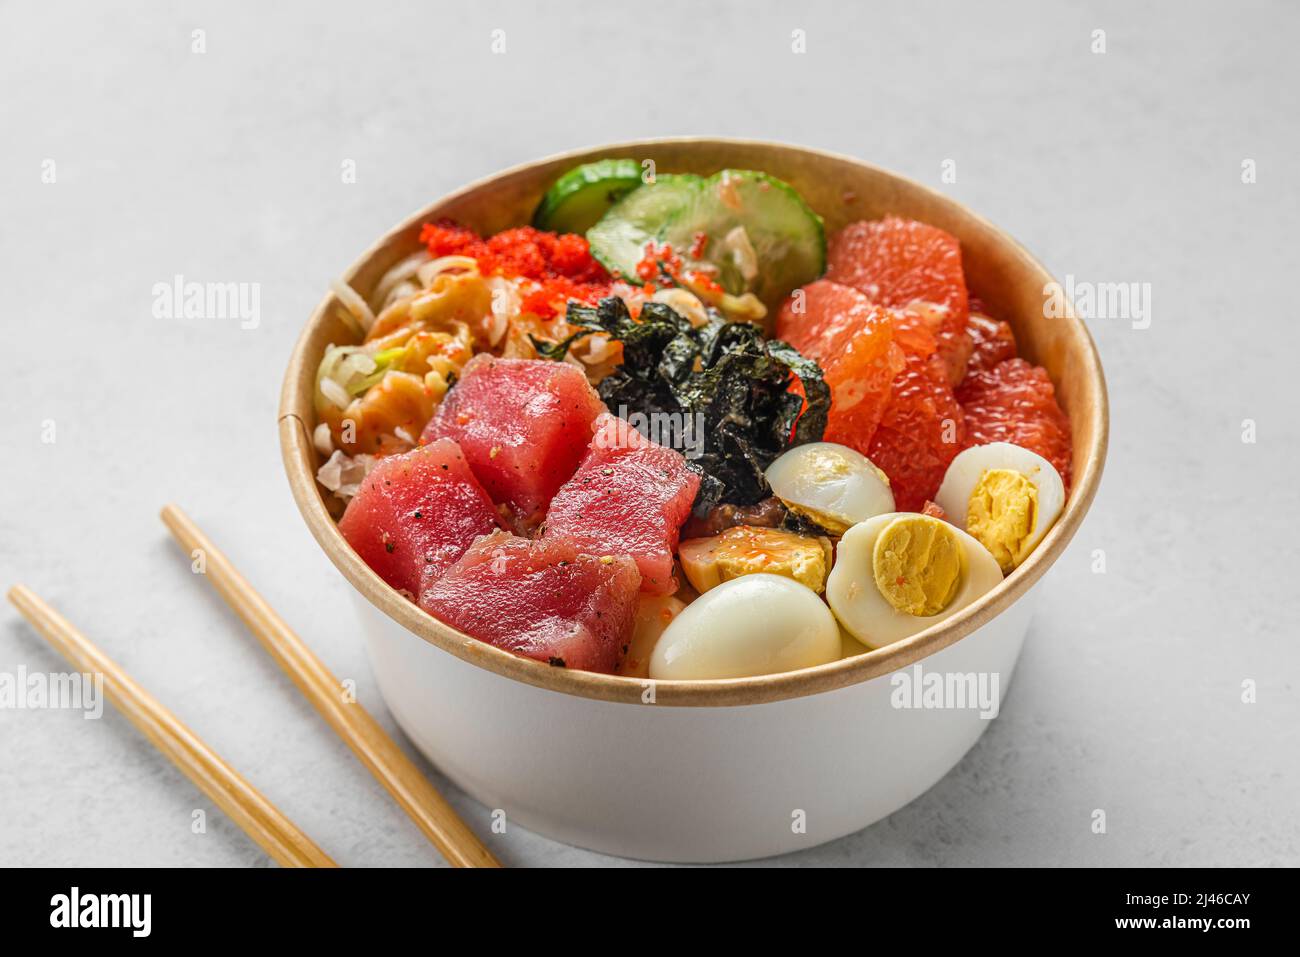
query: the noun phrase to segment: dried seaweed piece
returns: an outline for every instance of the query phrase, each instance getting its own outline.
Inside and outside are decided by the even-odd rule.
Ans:
[[[751,505],[771,494],[763,473],[768,465],[790,446],[821,439],[831,398],[819,365],[783,341],[767,339],[757,325],[727,321],[716,315],[699,329],[662,302],[646,303],[637,319],[632,318],[623,299],[611,295],[593,306],[570,301],[566,321],[579,331],[559,344],[535,343],[544,357],[558,359],[583,335],[599,332],[623,342],[623,364],[600,383],[597,390],[608,406],[651,415],[657,413],[698,417],[703,426],[704,450],[690,465],[703,476],[693,510],[701,516],[720,503]]]

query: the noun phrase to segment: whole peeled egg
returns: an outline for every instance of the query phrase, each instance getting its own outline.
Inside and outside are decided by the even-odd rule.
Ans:
[[[853,525],[879,514],[894,512],[895,503],[888,479],[868,458],[852,448],[832,442],[812,442],[793,447],[774,460],[764,474],[774,494],[792,511],[812,520],[833,534],[841,534]]]
[[[880,515],[852,527],[839,542],[836,562],[827,581],[826,598],[837,619],[852,636],[870,648],[879,648],[917,633],[956,614],[1002,581],[1002,572],[988,551],[968,534],[939,519],[918,513],[905,512]]]
[[[656,643],[649,664],[649,678],[659,680],[737,678],[780,673],[839,660],[841,652],[841,636],[834,616],[813,590],[787,577],[759,572],[726,581],[707,591],[675,616]]]
[[[1063,480],[1049,461],[1028,449],[1006,442],[995,442],[966,449],[951,461],[935,499],[952,523],[968,532],[992,554],[1004,572],[1009,573],[1026,559],[1061,514],[1066,498]]]

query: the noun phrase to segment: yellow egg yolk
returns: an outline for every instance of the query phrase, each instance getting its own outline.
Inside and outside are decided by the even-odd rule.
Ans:
[[[1035,527],[1038,507],[1038,491],[1033,482],[1019,472],[1003,469],[988,469],[972,490],[968,505],[967,529],[997,560],[1004,573],[1010,573],[1027,555],[1026,544]]]
[[[960,586],[964,563],[960,540],[948,524],[934,517],[917,514],[899,517],[884,528],[876,540],[873,553],[873,571],[876,584],[881,594],[893,608],[908,615],[926,617],[937,614],[952,602]]]

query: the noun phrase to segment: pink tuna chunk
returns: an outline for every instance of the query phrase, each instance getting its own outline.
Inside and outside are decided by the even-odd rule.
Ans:
[[[573,474],[591,439],[593,420],[606,409],[582,371],[567,363],[542,360],[506,359],[480,354],[468,363],[427,426],[421,440],[424,444],[444,437],[456,440],[475,474],[494,501],[509,507],[523,529],[536,522],[557,490]]]
[[[625,654],[633,628],[640,578],[635,564],[628,556],[600,557],[582,554],[573,543],[558,538],[530,541],[501,531],[478,539],[459,560],[420,594],[421,607],[447,624],[486,643],[556,666],[613,674]]]
[[[341,532],[358,555],[390,586],[417,596],[427,580],[435,578],[458,559],[477,537],[498,528],[495,507],[476,479],[455,441],[444,439],[410,452],[381,459],[367,476],[339,522]]]
[[[589,451],[571,479],[554,495],[545,519],[543,538],[559,538],[573,542],[582,551],[597,555],[631,555],[641,573],[641,589],[649,594],[666,595],[678,590],[673,573],[673,558],[682,525],[689,516],[701,479],[689,469],[681,453],[652,442],[616,416],[601,414]]]

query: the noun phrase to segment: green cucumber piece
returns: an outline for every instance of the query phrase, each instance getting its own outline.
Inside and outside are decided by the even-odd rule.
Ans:
[[[653,241],[658,243],[666,223],[690,204],[705,181],[700,177],[690,174],[659,174],[653,183],[643,184],[616,202],[587,233],[592,255],[610,272],[620,274],[626,282],[641,285],[635,266],[644,258],[646,243]]]
[[[533,215],[533,224],[536,228],[561,233],[584,233],[600,219],[611,206],[628,193],[642,185],[642,170],[638,162],[632,159],[605,159],[575,167],[559,178],[544,195]]]
[[[794,289],[819,277],[826,268],[826,243],[823,221],[788,183],[760,171],[726,169],[712,175],[688,196],[688,202],[665,223],[658,240],[685,256],[701,232],[708,238],[700,261],[718,267],[717,281],[732,296],[752,291],[771,311]],[[752,278],[745,275],[741,264],[748,259],[738,235],[728,246],[727,239],[738,226],[743,228],[758,268]]]

